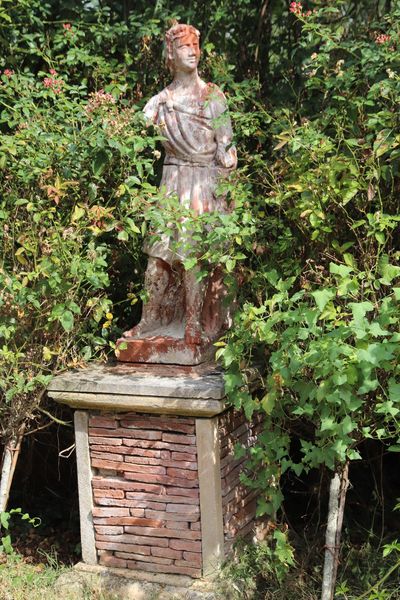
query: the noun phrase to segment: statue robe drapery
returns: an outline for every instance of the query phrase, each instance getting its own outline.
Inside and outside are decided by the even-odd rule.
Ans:
[[[232,130],[224,96],[216,86],[208,83],[200,99],[183,104],[173,99],[172,94],[168,88],[152,98],[144,108],[145,116],[158,126],[164,139],[163,143],[165,154],[161,186],[167,195],[176,194],[181,205],[194,211],[198,214],[215,211],[226,212],[227,208],[224,199],[216,197],[215,190],[219,178],[235,167],[237,161],[235,148],[232,144]],[[150,256],[162,259],[170,264],[185,258],[185,246],[191,245],[188,233],[176,228],[173,235],[157,235],[154,242],[147,240],[143,249]]]

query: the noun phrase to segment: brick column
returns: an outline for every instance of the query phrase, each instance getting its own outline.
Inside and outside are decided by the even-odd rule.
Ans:
[[[51,384],[48,394],[54,399],[79,409],[75,414],[82,549],[83,562],[153,573],[175,574],[197,578],[214,572],[227,556],[237,535],[244,535],[251,530],[256,508],[256,494],[240,484],[239,475],[244,463],[234,458],[234,443],[251,446],[261,425],[257,419],[251,426],[242,414],[224,407],[224,391],[221,373],[211,366],[160,369],[156,366],[118,365],[97,367],[56,377]]]

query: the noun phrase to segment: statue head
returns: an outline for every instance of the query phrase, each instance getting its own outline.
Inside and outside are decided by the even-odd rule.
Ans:
[[[187,71],[196,70],[200,56],[199,40],[200,36],[200,32],[194,27],[190,25],[177,23],[170,28],[166,33],[165,37],[166,57],[166,65],[173,74],[180,69]]]

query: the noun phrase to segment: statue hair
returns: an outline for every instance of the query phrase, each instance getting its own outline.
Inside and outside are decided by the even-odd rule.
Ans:
[[[173,73],[172,53],[173,55],[173,44],[175,40],[190,34],[195,35],[199,41],[200,36],[200,32],[196,28],[191,25],[178,23],[176,23],[165,33],[165,62],[168,69]]]

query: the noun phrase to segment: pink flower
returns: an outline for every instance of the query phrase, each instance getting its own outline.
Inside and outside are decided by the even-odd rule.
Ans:
[[[62,79],[58,79],[51,77],[45,77],[43,81],[44,87],[48,89],[51,89],[55,94],[59,94],[61,91],[63,84],[64,83]]]
[[[63,29],[68,31],[71,30],[72,26],[70,23],[63,23]]]
[[[116,104],[116,100],[111,94],[106,92],[102,89],[101,89],[96,92],[89,94],[89,101],[85,109],[87,115],[89,116],[92,112],[101,107],[105,107]]]
[[[54,69],[50,69],[49,71],[51,75],[57,75],[57,71]]]
[[[7,77],[11,77],[15,74],[14,70],[8,69],[8,68],[4,70],[3,74]]]
[[[289,9],[290,12],[298,16],[302,14],[302,7],[303,9],[301,2],[297,2],[293,1],[294,2],[291,2]]]
[[[391,36],[387,34],[377,34],[375,38],[375,40],[376,44],[381,45],[387,43],[391,41]]]

